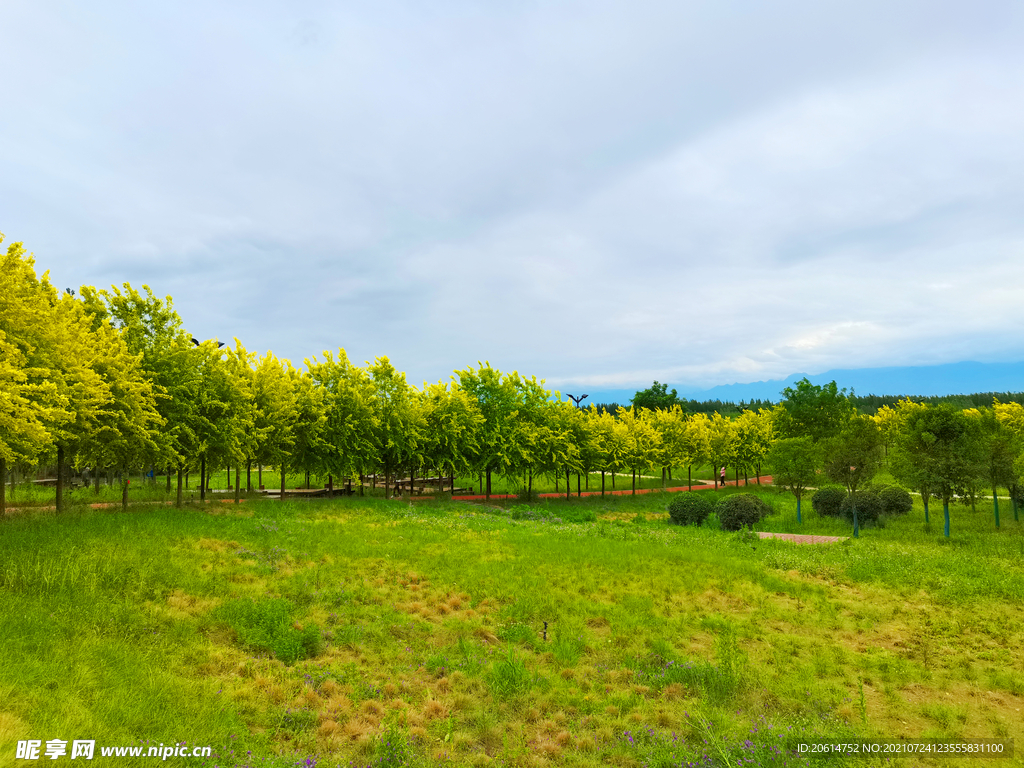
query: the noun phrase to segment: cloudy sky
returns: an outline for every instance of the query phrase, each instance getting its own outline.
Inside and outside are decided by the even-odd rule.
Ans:
[[[342,346],[357,363],[385,354],[418,385],[480,361],[546,379],[551,386],[629,387],[658,380],[701,387],[832,369],[1024,358],[1024,4],[1008,2],[819,2],[397,2],[63,2],[5,0],[1,5],[0,232],[25,244],[58,286],[148,284],[160,295],[170,294],[193,336],[231,340],[296,361]]]

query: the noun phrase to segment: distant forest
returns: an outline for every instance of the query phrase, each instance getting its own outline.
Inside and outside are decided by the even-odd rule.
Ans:
[[[984,392],[980,393],[936,396],[896,395],[854,395],[849,398],[862,415],[873,415],[883,406],[894,406],[898,401],[906,399],[916,402],[935,404],[949,402],[963,409],[982,406],[991,407],[995,398],[1004,403],[1016,402],[1024,405],[1024,392]],[[725,416],[738,415],[745,410],[771,409],[775,404],[772,400],[757,399],[736,403],[717,399],[703,401],[680,399],[680,403],[688,413],[719,413]],[[609,411],[614,414],[622,407],[629,407],[629,403],[622,405],[615,403],[596,403],[599,412]]]

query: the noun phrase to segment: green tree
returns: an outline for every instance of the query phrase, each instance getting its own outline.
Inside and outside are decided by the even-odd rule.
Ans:
[[[129,351],[139,357],[144,376],[152,383],[158,412],[163,422],[157,440],[164,458],[177,473],[176,506],[181,507],[183,474],[190,461],[198,458],[198,437],[196,431],[200,418],[196,407],[201,387],[201,364],[210,350],[195,350],[169,295],[162,300],[156,297],[149,286],[143,285],[141,292],[125,282],[121,288],[113,287],[108,291],[82,286],[80,290],[83,305],[97,328],[106,320],[118,329]],[[171,478],[169,470],[167,483],[169,491]]]
[[[964,411],[967,415],[976,420],[980,429],[981,450],[984,470],[984,478],[992,489],[994,520],[996,528],[1000,527],[1000,517],[998,487],[1012,488],[1016,480],[1014,462],[1019,452],[1019,448],[1013,435],[998,418],[994,409],[983,408]]]
[[[685,410],[685,402],[680,400],[675,389],[667,392],[667,385],[654,381],[650,388],[636,392],[631,402],[634,408],[647,410],[664,409],[670,409],[677,406]]]
[[[908,413],[890,455],[890,469],[895,478],[911,487],[924,489],[923,493],[932,493],[942,499],[944,511],[944,536],[950,537],[949,503],[956,496],[968,493],[983,470],[984,461],[980,425],[952,404],[941,403],[935,406],[922,406]]]
[[[469,368],[455,372],[461,388],[474,400],[483,419],[479,429],[478,452],[474,462],[475,468],[486,476],[486,493],[489,498],[491,491],[491,478],[493,471],[513,479],[529,467],[526,462],[545,452],[537,450],[537,443],[544,435],[540,408],[550,399],[550,394],[536,378],[526,379],[515,372],[503,374],[486,362],[477,369]]]
[[[801,507],[801,500],[807,489],[815,485],[820,458],[820,451],[817,445],[808,437],[782,439],[773,444],[767,456],[767,464],[773,477],[772,482],[775,487],[789,491],[795,496],[797,504],[797,521],[802,524]]]
[[[796,383],[796,388],[786,388],[781,393],[784,398],[782,405],[784,410],[778,413],[778,424],[781,435],[785,437],[810,437],[817,442],[839,434],[856,413],[856,409],[847,395],[845,389],[839,390],[835,381],[823,386],[813,385],[805,378]]]
[[[824,471],[830,479],[845,486],[848,492],[853,511],[854,537],[859,536],[859,523],[856,506],[856,495],[857,489],[870,481],[881,467],[882,457],[882,436],[878,425],[869,418],[854,415],[848,420],[838,434],[823,440],[821,445]]]

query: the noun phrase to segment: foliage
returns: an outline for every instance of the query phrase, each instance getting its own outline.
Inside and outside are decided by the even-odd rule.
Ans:
[[[855,507],[859,525],[870,525],[876,523],[885,511],[883,502],[879,494],[873,491],[862,490],[853,495],[845,495],[840,506],[840,515],[849,523],[853,524],[853,511]]]
[[[739,531],[745,527],[752,529],[754,525],[772,512],[771,507],[758,496],[748,493],[741,493],[726,496],[720,500],[715,508],[715,512],[720,520],[723,530],[730,531]]]
[[[631,402],[632,407],[639,409],[654,410],[658,409],[667,410],[678,407],[685,410],[685,402],[680,400],[675,389],[667,392],[667,385],[654,381],[650,388],[636,392]]]
[[[706,495],[702,493],[679,493],[668,504],[669,515],[673,522],[680,525],[702,525],[715,508],[714,502]]]
[[[905,515],[911,511],[913,507],[913,499],[910,493],[904,489],[897,486],[884,486],[876,490],[882,505],[884,514],[889,515]]]
[[[783,408],[777,411],[778,427],[781,434],[787,437],[808,437],[817,442],[833,436],[842,430],[856,412],[844,389],[840,390],[835,381],[823,386],[813,385],[805,378],[796,383],[796,388],[787,387],[782,393],[784,397],[782,404]]]
[[[847,497],[846,493],[843,489],[832,486],[818,489],[814,494],[811,501],[813,510],[820,516],[827,517],[839,517],[841,514],[841,508],[843,503]]]
[[[867,417],[850,416],[839,433],[822,441],[822,453],[825,473],[832,481],[842,483],[852,495],[860,486],[870,481],[881,467],[882,458],[881,447],[881,435],[877,424]]]

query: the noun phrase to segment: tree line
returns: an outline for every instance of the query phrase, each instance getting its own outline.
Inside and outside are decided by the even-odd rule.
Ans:
[[[574,475],[578,494],[583,479],[599,473],[603,491],[606,475],[630,474],[635,492],[637,475],[654,468],[670,479],[673,468],[686,468],[691,485],[693,466],[731,467],[737,476],[773,471],[777,483],[799,495],[827,474],[855,494],[887,455],[892,474],[909,487],[945,501],[978,491],[981,482],[1017,490],[1023,470],[1024,407],[996,401],[992,408],[965,409],[905,401],[881,408],[874,417],[860,416],[852,399],[834,384],[816,388],[804,379],[777,406],[745,409],[731,418],[719,412],[687,413],[682,404],[657,401],[676,395],[655,382],[654,399],[621,408],[576,408],[535,378],[500,371],[485,363],[452,372],[451,381],[413,387],[385,356],[359,367],[342,350],[307,359],[301,369],[269,352],[262,357],[248,351],[238,339],[231,347],[190,337],[169,296],[160,300],[148,286],[58,292],[18,242],[0,256],[0,480],[12,466],[28,468],[44,463],[57,465],[57,507],[61,509],[68,466],[121,473],[123,505],[128,503],[128,473],[155,465],[177,479],[176,504],[182,504],[183,475],[199,472],[201,498],[212,468],[235,467],[237,500],[242,472],[272,466],[280,469],[282,499],[287,473],[307,473],[325,479],[329,488],[372,476],[389,494],[398,478],[437,477],[480,476],[489,495],[495,473],[528,495],[538,474],[564,480],[567,494]],[[0,511],[7,501],[0,481]]]

